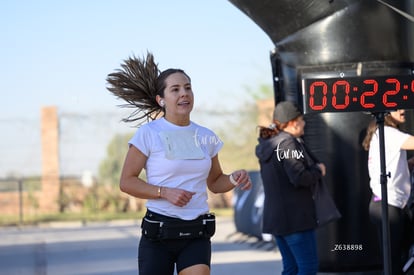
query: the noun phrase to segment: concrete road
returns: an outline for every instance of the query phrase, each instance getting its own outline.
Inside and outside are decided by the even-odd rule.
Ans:
[[[139,224],[133,221],[121,221],[123,222],[97,223],[86,225],[79,223],[52,223],[44,226],[20,228],[0,228],[0,275],[107,275],[111,274],[118,275],[137,275],[137,247],[140,235]],[[213,247],[211,275],[225,275],[234,274],[241,275],[250,274],[261,275],[280,274],[281,268],[281,256],[271,243],[260,243],[255,239],[236,232],[232,217],[218,217],[216,233],[212,240]]]

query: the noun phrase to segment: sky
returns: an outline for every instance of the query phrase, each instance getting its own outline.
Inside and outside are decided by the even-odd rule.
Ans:
[[[42,0],[7,0],[2,4],[0,20],[3,45],[0,53],[1,71],[4,81],[1,89],[7,103],[2,109],[3,117],[23,116],[29,113],[38,113],[41,105],[57,105],[64,110],[77,111],[101,110],[105,108],[110,109],[117,103],[105,88],[105,77],[117,68],[124,59],[132,55],[143,56],[148,51],[152,52],[161,69],[169,67],[181,67],[192,77],[197,103],[221,98],[225,92],[237,96],[240,90],[236,88],[255,84],[251,81],[271,81],[269,55],[273,45],[267,35],[249,18],[227,0],[194,1],[190,0],[169,1],[117,0],[78,0],[64,1]]]
[[[0,152],[2,156],[0,162],[0,177],[8,172],[24,170],[30,166],[34,159],[39,158],[39,129],[40,109],[45,106],[56,106],[63,117],[81,117],[93,114],[117,114],[122,115],[118,105],[123,104],[106,90],[106,76],[120,67],[121,62],[132,55],[143,56],[149,51],[153,53],[161,70],[171,67],[184,69],[191,76],[195,99],[194,113],[198,110],[221,108],[232,110],[252,97],[246,90],[265,84],[272,85],[271,65],[269,55],[274,46],[269,37],[246,15],[227,0],[196,1],[192,0],[165,1],[157,0],[146,1],[140,0],[4,0],[0,9],[0,28],[1,38],[0,65],[2,106],[0,110]]]

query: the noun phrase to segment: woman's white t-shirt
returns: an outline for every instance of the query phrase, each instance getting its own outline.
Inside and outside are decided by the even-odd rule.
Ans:
[[[409,198],[411,188],[410,175],[408,167],[406,150],[401,149],[402,144],[410,137],[410,135],[390,126],[384,126],[384,140],[386,168],[386,174],[390,173],[390,177],[387,177],[387,188],[388,204],[394,206],[401,208],[404,208]],[[380,160],[379,137],[379,130],[377,129],[371,141],[368,158],[368,164],[370,180],[370,186],[374,195],[381,198],[381,177]]]
[[[178,188],[196,193],[187,205],[183,207],[176,206],[164,199],[148,200],[146,204],[148,209],[157,213],[168,216],[188,220],[197,218],[199,215],[207,213],[209,209],[207,201],[208,197],[207,190],[207,179],[211,166],[211,160],[219,151],[222,147],[223,143],[213,131],[192,122],[187,126],[178,126],[169,122],[163,118],[160,118],[143,125],[139,128],[129,142],[129,144],[134,146],[141,151],[144,155],[148,157],[145,167],[147,180],[148,184],[165,187]]]

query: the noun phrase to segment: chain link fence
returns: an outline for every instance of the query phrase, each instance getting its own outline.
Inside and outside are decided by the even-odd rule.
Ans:
[[[133,134],[137,128],[120,120],[128,115],[130,110],[120,108],[119,112],[105,112],[89,114],[62,112],[58,112],[59,138],[58,142],[59,148],[59,169],[60,185],[65,189],[59,193],[59,208],[63,210],[76,211],[82,203],[83,207],[87,200],[92,200],[82,190],[79,185],[90,188],[96,183],[101,162],[108,157],[107,147],[116,135],[122,135]],[[0,120],[1,137],[0,150],[2,154],[0,161],[0,206],[5,214],[12,214],[15,220],[21,223],[26,215],[30,215],[37,212],[39,201],[47,198],[42,197],[42,153],[40,110],[39,116],[32,118],[9,118]],[[240,121],[239,111],[195,110],[192,118],[195,122],[210,128],[219,133],[228,133],[229,125],[238,125]],[[124,209],[134,203],[129,198],[123,197],[124,205],[118,205],[117,208]],[[105,194],[114,193],[110,190],[94,190],[95,193]],[[115,203],[120,197],[106,198]],[[125,146],[125,152],[127,144],[122,144],[118,146]],[[115,190],[118,195],[119,190]]]

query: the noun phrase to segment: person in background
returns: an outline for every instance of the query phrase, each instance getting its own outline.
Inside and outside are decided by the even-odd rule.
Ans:
[[[318,270],[318,264],[317,247],[315,231],[317,224],[315,209],[312,193],[315,186],[327,172],[324,164],[315,162],[304,145],[301,137],[304,133],[305,122],[302,113],[294,103],[287,101],[277,103],[274,113],[274,123],[269,127],[260,127],[259,139],[256,148],[256,155],[259,161],[265,196],[263,218],[263,233],[268,233],[274,236],[282,256],[283,268],[282,274],[316,274]]]
[[[405,110],[396,110],[385,116],[384,123],[384,138],[386,169],[388,176],[387,181],[387,190],[390,240],[391,267],[393,275],[403,274],[402,268],[407,258],[409,247],[413,240],[413,235],[410,216],[407,205],[410,196],[411,188],[410,170],[414,164],[414,158],[407,160],[407,150],[414,150],[414,136],[404,132],[399,129],[399,125],[405,122]],[[368,128],[362,145],[368,152],[368,169],[370,180],[370,187],[372,191],[372,198],[369,206],[370,216],[373,222],[377,225],[380,239],[382,241],[381,200],[381,180],[379,136],[378,127],[376,121],[372,121]]]
[[[138,122],[144,118],[149,122],[141,125],[129,142],[129,148],[121,173],[120,190],[136,198],[147,199],[147,212],[142,222],[142,236],[139,243],[138,260],[139,275],[173,275],[176,267],[178,275],[201,275],[210,274],[211,250],[210,238],[215,230],[215,224],[200,228],[200,221],[210,224],[213,219],[209,212],[207,188],[214,193],[228,192],[237,186],[243,190],[251,189],[251,182],[247,171],[243,169],[235,171],[229,175],[223,173],[219,160],[218,153],[224,144],[213,131],[195,123],[190,118],[194,102],[194,96],[190,77],[181,69],[167,69],[160,72],[152,54],[148,53],[145,59],[132,57],[125,61],[117,71],[108,75],[107,79],[109,91],[127,102],[127,106],[136,108],[135,112],[123,121],[130,122]],[[146,180],[139,177],[142,169],[146,169]]]

